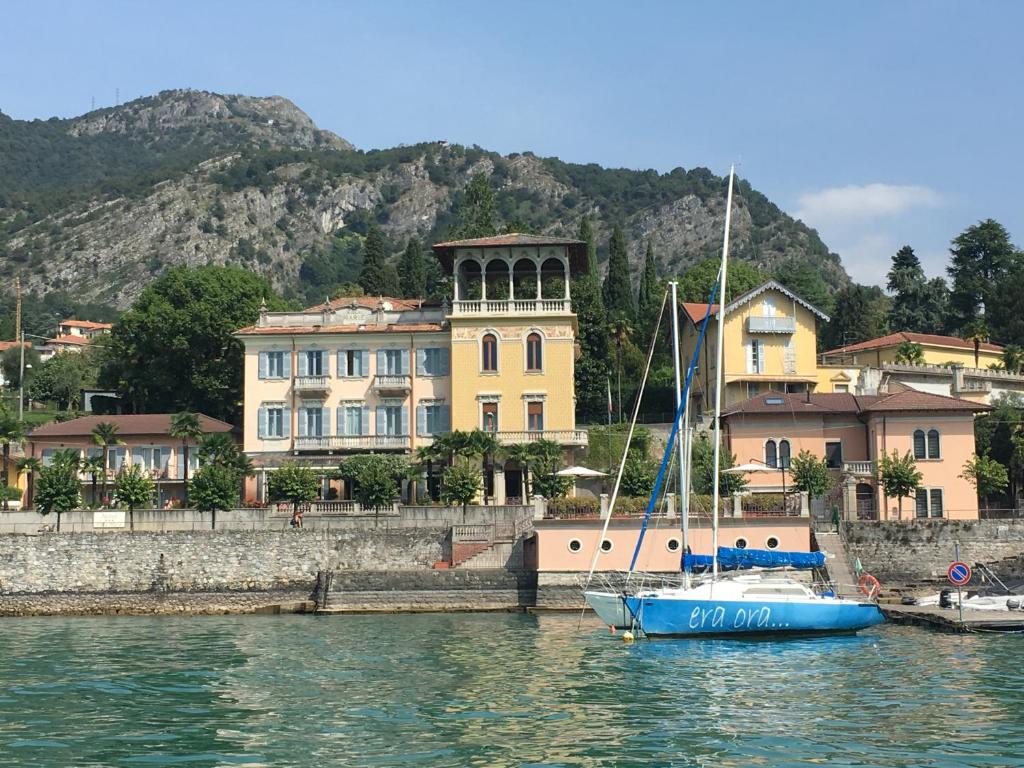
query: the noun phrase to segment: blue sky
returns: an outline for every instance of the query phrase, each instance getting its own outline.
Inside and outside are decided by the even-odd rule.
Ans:
[[[980,218],[995,217],[1024,245],[1024,208],[1021,204],[1024,71],[1024,3],[1007,2],[592,2],[278,2],[211,0],[168,3],[4,1],[0,53],[0,110],[19,119],[71,116],[114,103],[117,88],[123,101],[175,86],[289,98],[324,126],[365,149],[441,138],[505,152],[528,150],[572,161],[661,170],[702,165],[722,174],[737,160],[742,174],[785,210],[815,226],[858,281],[883,282],[890,255],[904,242],[914,246],[931,276],[943,272],[950,239]]]

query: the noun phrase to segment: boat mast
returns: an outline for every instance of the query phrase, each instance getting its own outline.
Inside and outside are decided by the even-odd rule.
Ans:
[[[728,187],[722,254],[719,279],[719,308],[716,328],[717,332],[716,347],[716,372],[714,422],[713,477],[712,578],[717,578],[718,570],[718,543],[720,495],[719,491],[720,473],[721,427],[720,423],[723,375],[724,337],[724,317],[727,300],[727,266],[734,178],[734,166],[731,166]]]
[[[682,404],[681,362],[680,351],[677,282],[673,280],[670,284],[672,308],[672,331],[677,418]],[[677,443],[677,449],[679,460],[679,484],[680,512],[682,520],[682,550],[684,557],[688,550],[688,500],[686,476],[687,472],[687,451],[688,445],[685,439]],[[685,411],[681,428],[676,431],[680,438],[686,438],[683,430],[688,428],[688,406]]]

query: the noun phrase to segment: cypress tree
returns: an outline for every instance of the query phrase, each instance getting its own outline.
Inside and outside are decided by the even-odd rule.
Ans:
[[[458,224],[455,230],[455,238],[475,238],[491,236],[497,234],[497,222],[498,218],[494,192],[491,186],[489,177],[483,173],[476,173],[466,187],[464,199],[458,209]]]
[[[616,225],[610,238],[608,268],[603,288],[603,295],[606,311],[610,314],[620,314],[631,320],[635,317],[636,311],[632,289],[626,243],[624,236],[620,228]]]
[[[363,245],[363,262],[359,276],[359,282],[367,296],[393,296],[397,291],[397,277],[394,269],[386,262],[386,243],[382,232],[376,224],[371,224]]]
[[[426,268],[423,257],[421,245],[418,239],[413,236],[408,242],[399,264],[399,280],[401,296],[405,298],[425,298],[427,294],[427,281]]]
[[[587,273],[594,278],[594,281],[599,284],[599,275],[596,251],[596,242],[591,221],[589,216],[585,216],[581,219],[578,236],[578,239],[587,243]]]
[[[638,317],[643,334],[648,338],[651,330],[648,326],[653,320],[659,305],[659,290],[657,270],[652,243],[648,241],[646,250],[644,267],[638,291],[637,307]]]
[[[585,216],[580,225],[579,238],[587,243],[588,270],[572,281],[571,290],[573,309],[577,316],[579,331],[580,356],[575,365],[577,416],[580,421],[603,420],[606,412],[606,396],[607,378],[609,374],[608,361],[609,351],[607,329],[607,316],[601,295],[600,281],[597,272],[595,239],[589,219]]]

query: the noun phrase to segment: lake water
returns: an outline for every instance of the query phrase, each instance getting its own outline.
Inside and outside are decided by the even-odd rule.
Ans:
[[[832,765],[897,766],[1023,766],[1024,758],[1024,639],[1020,637],[940,635],[913,629],[881,626],[856,637],[778,641],[694,640],[623,643],[590,619],[578,631],[576,615],[460,614],[454,615],[0,619],[0,766],[157,766],[161,765],[372,766],[760,766]]]

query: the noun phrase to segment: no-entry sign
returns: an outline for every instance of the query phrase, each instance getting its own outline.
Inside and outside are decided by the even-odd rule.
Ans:
[[[948,580],[953,584],[957,586],[963,586],[970,582],[972,576],[972,572],[969,566],[963,562],[957,561],[950,564],[947,574]]]

